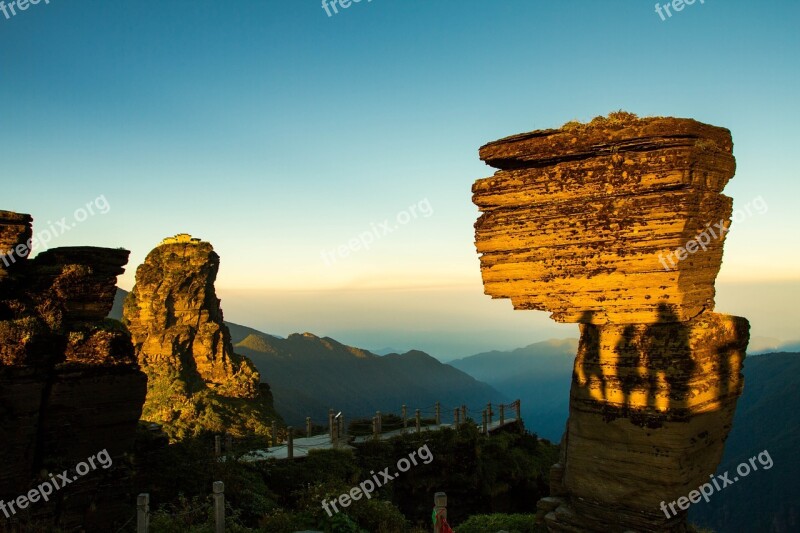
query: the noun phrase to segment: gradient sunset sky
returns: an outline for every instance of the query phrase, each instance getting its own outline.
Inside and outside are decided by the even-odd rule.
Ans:
[[[223,260],[217,285],[227,319],[279,335],[305,330],[367,348],[422,348],[444,359],[491,349],[508,349],[552,337],[577,336],[576,325],[555,325],[544,312],[513,312],[510,303],[483,296],[472,226],[479,213],[471,202],[471,183],[492,173],[476,156],[480,145],[500,137],[624,109],[638,114],[688,117],[732,129],[739,170],[725,191],[740,209],[759,197],[769,209],[736,222],[728,238],[718,283],[718,310],[749,317],[755,336],[797,340],[800,246],[797,169],[800,79],[800,5],[797,1],[700,0],[662,21],[651,2],[365,0],[329,17],[318,0],[151,1],[45,0],[7,18],[0,13],[0,163],[3,178],[0,209],[32,213],[37,231],[67,216],[70,230],[52,239],[51,246],[87,244],[131,249],[130,265],[119,285],[131,289],[136,266],[163,237],[184,231],[211,242]],[[322,255],[386,223],[395,230],[334,263]],[[102,196],[111,208],[72,226],[75,210]]]

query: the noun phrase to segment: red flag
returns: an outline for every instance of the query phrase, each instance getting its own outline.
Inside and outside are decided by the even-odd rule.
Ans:
[[[434,509],[434,523],[438,528],[439,533],[455,533],[449,525],[444,515],[444,509],[442,509],[437,513],[436,509]]]
[[[454,532],[449,525],[446,519],[442,517],[441,532],[442,533],[454,533]]]

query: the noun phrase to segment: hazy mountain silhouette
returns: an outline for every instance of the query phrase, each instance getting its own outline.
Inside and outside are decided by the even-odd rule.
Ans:
[[[288,423],[303,425],[308,415],[316,422],[325,424],[329,407],[341,410],[347,418],[371,417],[377,409],[386,413],[399,413],[403,404],[407,404],[409,416],[413,416],[415,407],[432,411],[435,401],[442,402],[442,421],[449,422],[452,418],[452,408],[463,403],[474,411],[490,402],[505,402],[510,399],[491,387],[421,351],[412,350],[404,354],[377,355],[369,351],[345,345],[329,337],[321,338],[309,333],[291,335],[285,339],[261,333],[250,335],[235,346],[236,351],[250,358],[272,388],[277,409]]]
[[[373,416],[376,410],[399,414],[403,404],[407,404],[409,417],[413,417],[415,408],[427,408],[431,412],[436,401],[442,402],[442,421],[450,422],[453,416],[452,408],[465,403],[471,410],[471,416],[480,420],[480,410],[490,401],[496,403],[513,401],[516,397],[503,393],[457,369],[441,362],[424,352],[413,350],[403,354],[392,353],[377,355],[369,351],[345,345],[331,338],[320,338],[309,333],[291,335],[286,339],[227,321],[236,352],[251,359],[258,369],[264,382],[269,384],[273,392],[275,408],[289,425],[304,426],[306,417],[310,415],[315,423],[327,424],[328,408],[340,409],[348,419]],[[119,318],[122,313],[122,303],[128,293],[119,288],[110,317]]]
[[[736,531],[779,533],[800,531],[800,456],[800,396],[797,391],[800,372],[800,353],[773,353],[747,357],[744,364],[745,388],[738,404],[732,428],[718,473],[729,471],[733,480],[738,465],[767,450],[774,463],[772,469],[752,472],[746,477],[714,494],[708,504],[702,502],[691,507],[690,520],[719,532]]]
[[[800,341],[786,341],[779,339],[767,337],[756,337],[751,338],[748,348],[748,355],[757,355],[771,353],[795,353],[800,352]]]
[[[376,349],[371,349],[370,351],[378,355],[387,355],[393,353],[400,353],[402,350],[396,348],[390,347],[384,347],[386,348]]]
[[[578,339],[553,339],[510,351],[495,351],[482,353],[449,362],[449,364],[488,384],[509,396],[521,399],[522,415],[528,429],[535,432],[540,436],[558,442],[563,432],[569,411],[569,395],[574,359],[577,351]]]

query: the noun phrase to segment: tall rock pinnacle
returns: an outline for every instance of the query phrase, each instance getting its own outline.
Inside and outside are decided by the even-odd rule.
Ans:
[[[206,430],[236,434],[267,434],[270,423],[275,416],[268,386],[260,383],[260,376],[251,361],[234,353],[229,331],[223,320],[223,315],[214,286],[219,267],[219,257],[209,243],[182,234],[166,239],[150,253],[136,272],[136,284],[126,300],[124,307],[124,321],[130,330],[141,367],[148,375],[148,393],[143,415],[143,419],[162,423],[172,439]]]
[[[735,171],[730,131],[686,119],[637,117],[620,111],[585,124],[569,123],[560,129],[529,132],[492,142],[479,149],[482,160],[499,169],[494,176],[475,182],[473,200],[483,213],[474,226],[485,291],[494,298],[510,298],[516,309],[547,310],[556,321],[581,323],[581,337],[572,380],[569,421],[562,443],[561,460],[551,471],[551,497],[539,503],[550,531],[645,532],[686,532],[686,508],[673,503],[708,481],[719,463],[743,383],[741,370],[749,337],[749,325],[746,319],[714,313],[714,282],[721,265],[723,243],[730,224],[732,200],[720,193]],[[666,512],[661,502],[673,504]]]

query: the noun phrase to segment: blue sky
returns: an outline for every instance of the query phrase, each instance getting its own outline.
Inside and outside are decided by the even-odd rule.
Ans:
[[[799,3],[708,0],[691,5],[662,22],[652,2],[364,0],[329,18],[317,0],[149,1],[45,0],[7,19],[0,15],[0,136],[1,208],[33,214],[39,227],[60,219],[102,195],[110,204],[109,213],[92,216],[53,240],[51,246],[90,244],[131,249],[131,265],[120,285],[131,288],[135,268],[162,237],[184,231],[212,242],[223,259],[218,286],[228,318],[280,334],[309,330],[375,349],[385,345],[420,346],[444,357],[461,350],[510,347],[548,337],[576,334],[575,326],[554,326],[544,313],[512,313],[510,304],[483,297],[471,227],[478,214],[470,199],[472,182],[493,172],[477,158],[477,147],[499,137],[623,109],[640,114],[690,117],[732,129],[739,170],[725,191],[739,206],[762,196],[770,211],[741,221],[729,235],[719,285],[721,310],[754,317],[754,334],[790,339],[799,337],[783,311],[772,320],[769,309],[783,309],[800,286],[796,158],[800,117]],[[415,218],[361,250],[327,265],[320,255],[426,201],[433,214]],[[755,303],[740,286],[780,286]],[[463,348],[435,348],[427,338],[458,337]]]

